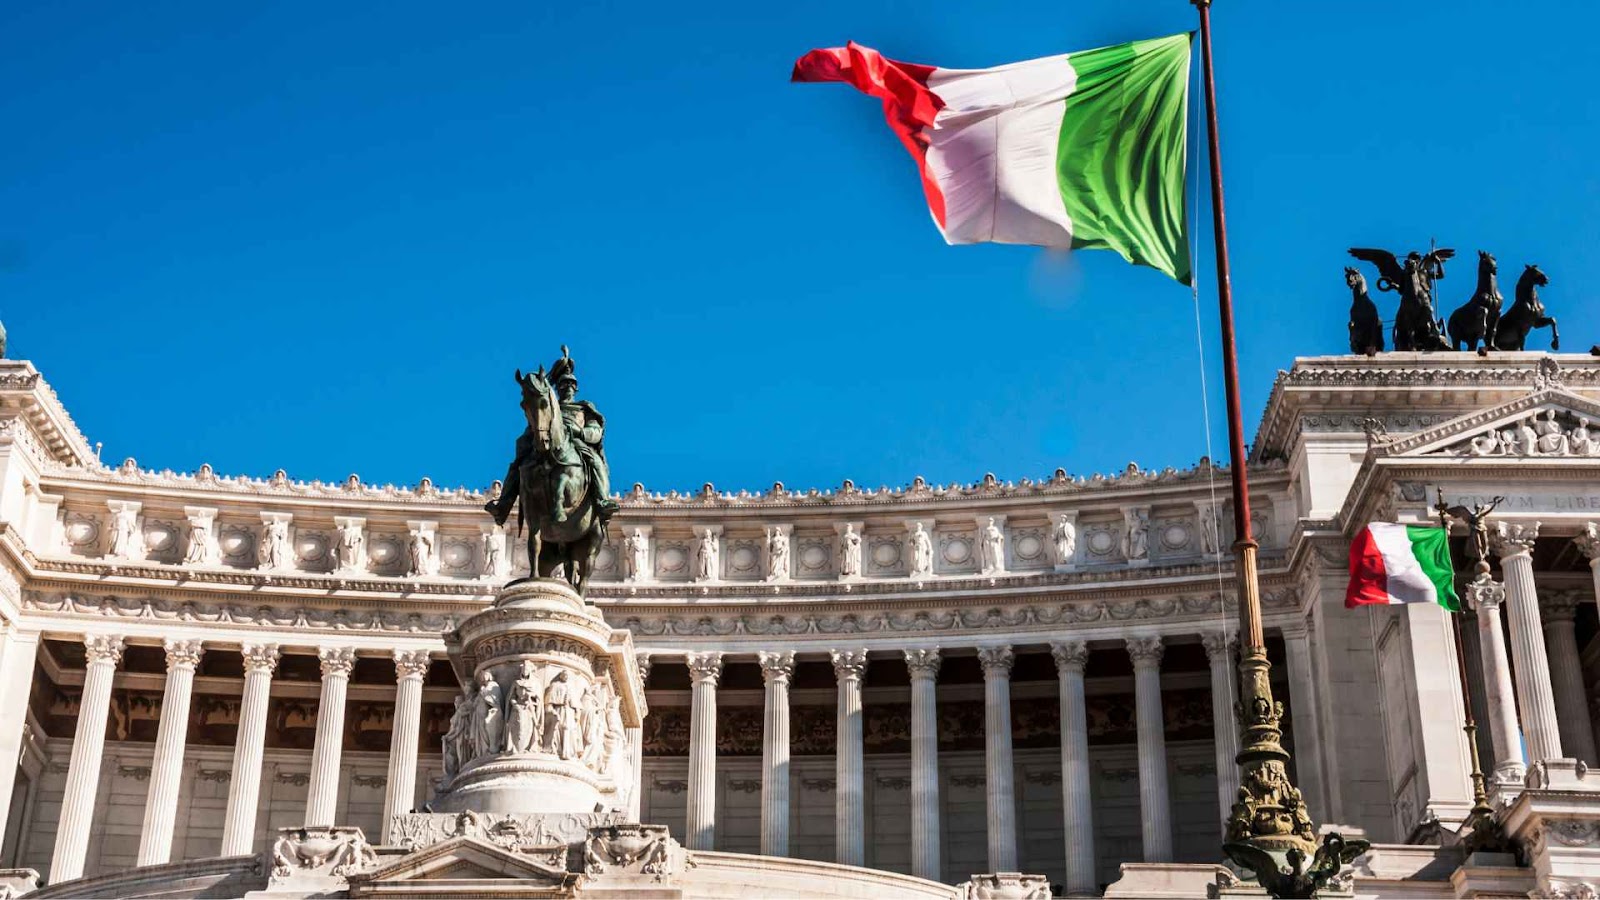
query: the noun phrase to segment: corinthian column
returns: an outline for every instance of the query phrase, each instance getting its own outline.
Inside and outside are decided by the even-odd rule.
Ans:
[[[904,650],[911,681],[911,846],[913,875],[935,881],[942,881],[940,843],[936,681],[941,661],[938,649]]]
[[[1584,527],[1584,533],[1576,538],[1575,542],[1582,553],[1589,561],[1594,583],[1594,599],[1600,603],[1600,523],[1594,522],[1587,522]]]
[[[389,844],[392,816],[412,811],[415,800],[418,744],[421,725],[421,707],[423,684],[430,662],[429,650],[397,650],[392,653],[396,667],[397,687],[382,829],[382,843]]]
[[[1093,807],[1091,802],[1084,675],[1089,649],[1084,641],[1052,642],[1051,652],[1058,669],[1059,690],[1064,826],[1066,846],[1066,868],[1065,891],[1068,896],[1092,896],[1096,894],[1095,856],[1093,838]]]
[[[245,676],[220,856],[248,855],[253,849],[271,681],[279,658],[279,649],[277,644],[244,644],[242,648]]]
[[[988,823],[988,861],[990,872],[1017,872],[1014,779],[1010,698],[1010,674],[1015,658],[1010,645],[980,648],[978,653],[985,677],[986,773],[986,792]]]
[[[862,684],[867,664],[867,650],[830,651],[837,681],[836,778],[836,863],[859,866],[865,865],[864,841],[865,825],[864,802],[864,749],[862,701]]]
[[[1219,812],[1219,825],[1225,837],[1227,820],[1239,788],[1239,772],[1236,761],[1239,750],[1239,731],[1233,707],[1236,691],[1233,680],[1233,649],[1236,642],[1234,636],[1225,632],[1210,632],[1202,636],[1202,642],[1210,664],[1212,703],[1214,727],[1215,762],[1217,772]]]
[[[321,647],[318,652],[321,664],[322,678],[306,809],[306,824],[316,826],[335,824],[341,757],[345,726],[345,706],[348,681],[355,660],[354,647]]]
[[[121,660],[124,643],[120,636],[90,635],[84,637],[87,657],[87,669],[69,765],[49,877],[52,885],[82,877],[90,838],[91,820],[101,773],[105,732],[108,720],[114,673]]]
[[[1569,593],[1559,593],[1542,598],[1541,612],[1546,648],[1550,666],[1554,705],[1557,713],[1561,745],[1566,756],[1579,759],[1592,766],[1596,764],[1596,750],[1574,625],[1577,597]]]
[[[763,765],[761,787],[761,855],[783,857],[789,856],[790,798],[790,724],[788,691],[794,670],[794,652],[759,652],[758,659],[765,684],[763,734]]]
[[[1505,597],[1505,586],[1491,580],[1486,569],[1466,587],[1466,594],[1476,613],[1488,716],[1487,724],[1494,756],[1493,773],[1495,783],[1518,786],[1524,782],[1525,762],[1518,726],[1511,672],[1499,613]]]
[[[694,850],[714,850],[716,780],[716,719],[717,711],[716,690],[723,663],[723,654],[717,651],[686,654],[686,662],[692,678],[688,787],[685,846]]]
[[[1505,605],[1518,703],[1525,732],[1529,762],[1534,763],[1562,756],[1558,719],[1554,703],[1549,662],[1543,639],[1530,553],[1537,538],[1539,523],[1530,526],[1499,521],[1491,534],[1493,548],[1499,554],[1507,594]]]
[[[168,640],[164,642],[167,659],[167,672],[141,837],[135,865],[142,866],[167,863],[170,859],[179,794],[194,674],[203,650],[201,640]]]
[[[1127,638],[1126,645],[1134,666],[1143,853],[1145,862],[1170,862],[1172,858],[1172,835],[1160,676],[1160,663],[1164,648],[1159,636]]]

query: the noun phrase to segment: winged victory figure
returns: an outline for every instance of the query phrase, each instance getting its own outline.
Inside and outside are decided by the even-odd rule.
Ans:
[[[1443,323],[1437,317],[1433,303],[1433,284],[1444,277],[1443,263],[1455,256],[1455,250],[1447,248],[1435,248],[1424,254],[1413,251],[1402,261],[1386,250],[1371,248],[1352,248],[1348,251],[1352,257],[1375,265],[1379,271],[1378,290],[1399,292],[1400,301],[1392,332],[1394,350],[1399,351],[1419,351],[1450,350],[1451,346],[1444,335]]]

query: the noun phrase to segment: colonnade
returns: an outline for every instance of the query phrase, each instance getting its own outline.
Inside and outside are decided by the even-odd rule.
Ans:
[[[916,647],[873,655],[871,666],[905,664],[910,678],[910,782],[911,875],[941,880],[937,681],[948,648]],[[1097,890],[1084,671],[1090,655],[1086,641],[1050,642],[1060,687],[1061,750],[1068,893],[1089,895]],[[1017,654],[1010,644],[973,646],[983,670],[985,707],[985,787],[989,871],[1017,871],[1018,850],[1011,714],[1011,673]],[[1167,638],[1152,634],[1127,637],[1122,643],[1134,666],[1144,861],[1163,862],[1173,859],[1172,808],[1168,781],[1160,664]],[[865,862],[864,782],[865,776],[861,693],[869,651],[857,648],[828,650],[837,685],[835,861],[859,866]],[[790,846],[790,689],[797,661],[794,651],[757,651],[764,684],[761,808],[761,853],[786,856]],[[729,653],[710,651],[685,654],[691,680],[691,697],[685,845],[691,849],[713,849],[716,831],[716,691]],[[1237,790],[1234,757],[1238,743],[1233,709],[1235,644],[1230,633],[1217,632],[1201,635],[1210,666],[1219,773],[1218,830]],[[1312,697],[1315,687],[1308,682],[1292,685],[1297,696]]]

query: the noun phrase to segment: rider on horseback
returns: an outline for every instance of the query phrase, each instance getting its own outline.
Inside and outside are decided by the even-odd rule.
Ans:
[[[575,400],[579,382],[575,376],[575,364],[563,344],[562,355],[550,368],[549,380],[557,393],[568,434],[575,438],[574,447],[583,462],[584,469],[594,485],[596,510],[601,520],[609,520],[620,507],[609,495],[609,466],[604,454],[604,418],[588,400]],[[552,517],[555,522],[565,521],[568,515],[559,498],[564,495],[563,482],[567,476],[557,473],[557,482],[552,491]]]

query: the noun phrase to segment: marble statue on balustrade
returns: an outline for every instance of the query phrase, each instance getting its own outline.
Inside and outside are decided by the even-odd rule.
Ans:
[[[506,549],[504,527],[497,524],[482,535],[484,556],[483,577],[488,578],[501,577],[510,570],[505,557]]]
[[[1220,555],[1221,549],[1220,508],[1212,504],[1201,508],[1199,515],[1199,522],[1202,548],[1202,552],[1208,556]]]
[[[191,518],[189,524],[188,545],[184,559],[184,565],[208,566],[217,564],[220,549],[213,531],[213,520],[208,516]]]
[[[580,734],[576,702],[579,698],[574,696],[573,687],[565,671],[560,671],[545,690],[545,722],[544,749],[562,759],[573,759],[579,755]]]
[[[926,577],[932,574],[933,558],[933,549],[931,537],[921,522],[917,522],[911,536],[911,577],[916,578]]]
[[[265,524],[259,558],[261,568],[272,570],[292,568],[292,556],[289,533],[289,522],[282,517],[274,517]]]
[[[648,553],[649,545],[648,538],[641,528],[635,527],[625,538],[622,559],[624,571],[624,580],[631,582],[642,580],[648,576]]]
[[[839,572],[840,578],[850,578],[859,576],[861,572],[861,537],[854,529],[854,523],[846,523],[845,529],[840,538],[840,551]]]
[[[337,540],[335,544],[335,565],[339,571],[360,571],[365,569],[365,539],[362,525],[358,522],[345,521],[337,525]]]
[[[526,754],[541,749],[540,742],[542,737],[544,714],[542,693],[535,676],[534,664],[529,661],[523,661],[518,679],[512,686],[506,712],[505,752],[516,754]]]
[[[527,529],[528,557],[535,577],[550,578],[559,571],[580,595],[585,593],[601,546],[605,540],[606,524],[619,508],[609,491],[610,474],[603,447],[605,420],[591,402],[576,400],[575,363],[564,345],[561,358],[552,364],[548,377],[542,367],[534,374],[514,373],[522,394],[521,405],[528,425],[516,441],[515,452],[499,495],[484,505],[497,524],[505,524],[515,503],[518,508],[518,525]]]
[[[1127,517],[1127,529],[1124,542],[1124,551],[1126,559],[1130,561],[1148,560],[1149,544],[1148,546],[1149,512],[1144,509],[1137,509],[1130,512]]]
[[[473,700],[472,733],[472,754],[467,762],[480,756],[499,752],[502,746],[504,727],[502,708],[502,689],[488,670],[483,670],[478,677],[478,685]]]
[[[704,582],[714,581],[718,578],[719,566],[719,549],[715,533],[711,529],[706,529],[701,532],[700,539],[696,547],[694,560],[695,564],[695,580]]]
[[[2,322],[0,324],[0,359],[5,358],[6,344],[6,333]]]
[[[790,554],[789,539],[786,528],[770,527],[766,529],[768,562],[767,581],[782,581],[790,576]]]
[[[425,529],[411,529],[408,547],[409,565],[407,573],[418,576],[433,575],[434,543],[434,536]]]
[[[1052,531],[1052,538],[1055,549],[1057,565],[1070,565],[1074,562],[1076,553],[1076,528],[1072,517],[1066,514],[1059,514]]]
[[[1004,570],[1004,536],[994,517],[989,517],[979,540],[981,569],[982,574],[993,574]]]
[[[121,559],[133,559],[142,556],[144,551],[142,535],[138,523],[138,508],[124,504],[115,509],[110,545],[108,551],[110,557]]]

